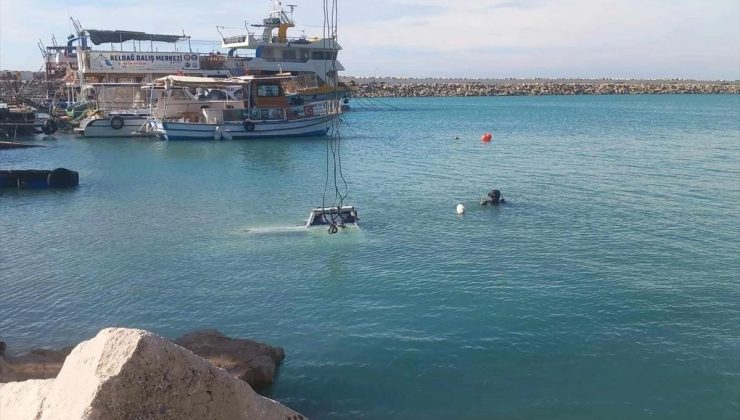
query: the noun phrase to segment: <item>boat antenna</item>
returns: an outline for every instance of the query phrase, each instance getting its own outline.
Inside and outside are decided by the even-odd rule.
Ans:
[[[294,9],[298,7],[297,5],[293,4],[288,4],[287,6],[289,7],[290,11],[290,20],[293,21],[294,21]]]

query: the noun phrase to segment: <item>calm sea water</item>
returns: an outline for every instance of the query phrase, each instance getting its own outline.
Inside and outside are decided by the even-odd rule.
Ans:
[[[258,339],[287,349],[277,382],[266,394],[314,418],[431,419],[602,418],[738,418],[740,407],[740,95],[730,96],[679,96],[387,99],[402,111],[357,111],[346,114],[341,150],[352,203],[359,207],[362,228],[337,234],[292,232],[320,202],[325,178],[325,139],[237,142],[162,142],[147,140],[76,139],[67,135],[41,141],[47,148],[0,152],[1,168],[70,168],[80,171],[81,186],[73,191],[0,191],[0,337],[14,350],[74,344],[111,325],[145,328],[170,338],[199,327],[216,327],[228,335]],[[478,198],[494,187],[501,189],[509,204],[498,208],[478,208]],[[486,130],[494,133],[493,143],[483,145],[478,138]],[[462,218],[453,211],[460,201],[469,207]]]

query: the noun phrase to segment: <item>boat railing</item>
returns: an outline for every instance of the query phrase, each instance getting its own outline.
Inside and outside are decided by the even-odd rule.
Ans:
[[[331,101],[318,101],[306,103],[288,108],[288,119],[295,119],[316,116],[333,115],[341,113],[341,108],[339,101],[333,100]]]
[[[304,63],[308,61],[308,58],[304,59],[297,59],[284,58],[264,57],[265,56],[261,57],[264,61],[271,62],[283,62],[300,63]]]
[[[340,112],[340,107],[338,101],[318,101],[300,105],[292,106],[285,109],[281,108],[264,108],[209,110],[208,121],[219,119],[215,114],[220,112],[220,121],[227,122],[239,122],[248,120],[255,121],[277,121],[292,120],[317,116],[330,115],[336,114]]]
[[[261,121],[280,121],[285,120],[285,110],[281,108],[254,108],[250,109],[224,109],[222,115],[222,120],[225,122],[236,122],[248,120]]]
[[[260,35],[255,35],[249,34],[249,39],[250,43],[254,42],[257,43],[286,43],[301,44],[309,44],[313,42],[304,37],[285,37],[282,42],[278,36],[265,37]]]
[[[238,35],[234,36],[222,37],[222,44],[228,44],[243,43],[247,42],[249,45],[271,43],[281,43],[285,44],[289,43],[308,44],[312,42],[302,37],[286,37],[282,42],[278,36],[264,37],[260,35],[245,34],[243,35]]]

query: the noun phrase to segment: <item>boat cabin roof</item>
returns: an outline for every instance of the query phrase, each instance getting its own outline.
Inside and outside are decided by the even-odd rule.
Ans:
[[[152,34],[134,31],[114,30],[106,30],[86,29],[85,31],[89,36],[93,44],[98,45],[105,43],[119,43],[133,40],[138,41],[148,41],[174,43],[190,39],[190,36],[180,35]]]

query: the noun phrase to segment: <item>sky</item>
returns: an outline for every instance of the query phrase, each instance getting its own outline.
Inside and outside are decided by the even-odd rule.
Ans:
[[[537,77],[556,78],[677,78],[711,80],[740,80],[740,0],[338,0],[338,40],[343,48],[339,56],[348,76],[527,78]],[[209,3],[203,0],[103,0],[86,1],[44,0],[0,0],[0,69],[39,70],[43,64],[37,43],[50,44],[52,35],[61,43],[71,31],[68,15],[77,18],[84,28],[133,30],[157,33],[187,33],[195,39],[215,42],[194,42],[193,47],[204,53],[218,47],[217,25],[235,27],[221,31],[234,36],[245,23],[258,23],[270,8],[270,0],[221,0]],[[294,36],[304,29],[309,36],[322,34],[323,0],[285,0],[283,4],[296,4]]]

